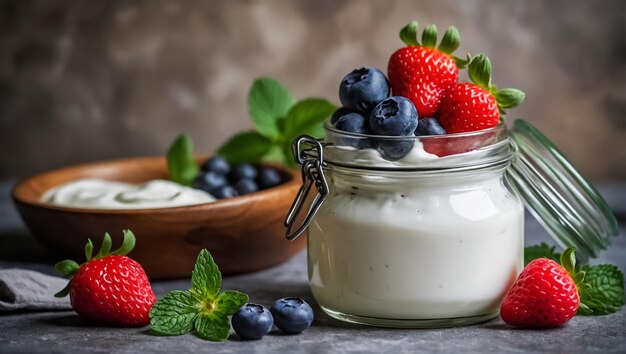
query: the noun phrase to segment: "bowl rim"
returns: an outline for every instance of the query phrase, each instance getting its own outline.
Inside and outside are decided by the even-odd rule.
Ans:
[[[66,170],[79,170],[83,168],[91,168],[104,165],[111,165],[135,161],[158,160],[166,161],[166,157],[162,155],[138,156],[115,159],[100,160],[66,166],[46,171],[18,180],[11,189],[11,196],[14,202],[34,207],[57,211],[84,214],[140,214],[165,214],[170,213],[215,210],[230,208],[245,204],[251,200],[265,199],[289,189],[295,189],[299,187],[299,171],[273,162],[254,163],[256,165],[275,168],[284,176],[290,176],[288,180],[276,186],[246,195],[223,199],[219,199],[213,202],[179,206],[169,207],[134,209],[104,209],[71,207],[55,205],[37,201],[32,201],[20,194],[19,190],[35,180],[49,178],[48,175],[57,174]],[[196,160],[207,159],[209,155],[195,155]],[[57,185],[48,188],[53,188]]]

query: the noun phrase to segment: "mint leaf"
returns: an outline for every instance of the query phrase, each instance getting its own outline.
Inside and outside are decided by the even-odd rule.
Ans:
[[[251,131],[237,134],[231,138],[223,145],[218,149],[217,154],[223,157],[231,163],[249,163],[258,162],[271,151],[273,146],[271,141],[259,133],[257,132]]]
[[[533,260],[539,258],[548,258],[560,263],[560,254],[555,251],[555,246],[550,246],[543,242],[540,244],[527,247],[524,250],[524,260],[525,266]]]
[[[222,280],[221,274],[210,253],[206,249],[202,249],[198,256],[192,274],[192,291],[200,295],[203,299],[207,298],[211,300],[215,300],[219,294]]]
[[[625,303],[624,280],[624,276],[617,266],[606,264],[587,266],[581,267],[585,274],[585,283],[587,285],[580,295],[581,299],[581,306],[578,312],[583,315],[603,315],[613,313],[619,310]]]
[[[315,98],[308,98],[297,103],[290,109],[284,122],[284,139],[289,143],[298,136],[304,134],[312,135],[317,138],[323,138],[323,124],[326,119],[331,116],[336,109],[336,107],[325,99]]]
[[[157,334],[162,335],[181,335],[189,332],[193,329],[194,321],[201,309],[201,304],[190,292],[186,291],[174,290],[157,301],[149,312],[151,329]]]
[[[276,81],[268,78],[262,78],[254,81],[249,94],[248,99],[249,113],[258,131],[263,135],[273,140],[280,138],[280,131],[278,127],[278,120],[286,116],[289,110],[294,105],[294,99],[286,88]]]
[[[199,168],[193,154],[193,143],[191,138],[187,135],[183,134],[183,135],[178,136],[167,152],[167,163],[169,174],[169,179],[182,185],[190,185],[193,180],[199,172]]]
[[[285,165],[287,162],[287,158],[291,158],[291,156],[285,156],[284,152],[283,151],[279,145],[272,145],[271,147],[266,154],[262,157],[261,162],[273,162]]]
[[[214,311],[218,314],[225,316],[231,316],[236,312],[244,305],[248,302],[248,295],[237,291],[228,290],[220,294],[215,304]]]
[[[213,341],[222,341],[228,338],[230,327],[228,316],[232,315],[248,301],[248,295],[237,291],[226,291],[220,294],[221,280],[221,274],[211,255],[207,250],[203,249],[199,254],[192,275],[192,288],[188,291],[174,290],[157,301],[150,311],[150,324],[155,335],[182,335],[195,329],[197,335],[202,338]]]
[[[220,317],[209,314],[200,314],[195,320],[195,327],[197,335],[201,338],[208,340],[217,342],[226,340],[229,336],[230,328],[228,317]]]

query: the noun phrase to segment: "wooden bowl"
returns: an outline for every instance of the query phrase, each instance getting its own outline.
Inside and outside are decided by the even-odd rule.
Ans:
[[[136,247],[129,255],[141,264],[152,279],[189,277],[199,252],[203,247],[209,250],[224,275],[252,272],[280,264],[299,252],[306,245],[305,236],[292,242],[286,241],[283,221],[299,187],[300,182],[296,172],[277,165],[269,164],[265,165],[279,170],[285,182],[281,185],[251,194],[199,205],[154,209],[123,210],[81,209],[50,205],[39,202],[43,193],[53,187],[79,178],[100,178],[135,183],[142,183],[152,179],[167,178],[166,158],[147,157],[91,163],[64,168],[41,174],[25,180],[15,186],[12,195],[20,215],[32,233],[52,249],[60,260],[69,257],[81,263],[84,259],[84,246],[88,238],[92,239],[97,250],[105,232],[110,232],[114,249],[122,243],[122,229],[131,229],[137,237]]]

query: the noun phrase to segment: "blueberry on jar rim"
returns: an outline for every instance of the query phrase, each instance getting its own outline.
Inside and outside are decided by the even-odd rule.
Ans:
[[[419,136],[443,135],[446,134],[445,129],[441,126],[436,118],[429,117],[427,118],[422,118],[418,120],[418,125],[414,135]]]
[[[342,79],[339,90],[339,97],[343,106],[363,113],[367,113],[377,104],[388,97],[390,91],[388,81],[386,77],[380,70],[369,66],[353,70]]]
[[[418,125],[418,116],[415,107],[411,101],[404,97],[398,96],[393,96],[379,103],[371,113],[369,123],[370,128],[374,134],[392,136],[409,136],[413,134]]]
[[[339,130],[352,133],[366,134],[370,133],[367,127],[367,119],[358,113],[352,112],[342,116],[335,122],[335,127]],[[360,149],[368,147],[371,145],[368,139],[362,138],[345,136],[347,137],[340,137],[337,143],[343,146],[351,146]]]
[[[339,118],[350,113],[356,112],[355,111],[355,110],[345,107],[341,107],[336,110],[332,114],[330,119],[330,123],[331,125],[335,125],[335,124]]]

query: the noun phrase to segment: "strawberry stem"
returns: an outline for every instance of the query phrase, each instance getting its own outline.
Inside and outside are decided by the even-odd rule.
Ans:
[[[419,26],[417,21],[412,21],[404,27],[402,29],[400,32],[400,38],[406,45],[411,46],[419,46],[420,44],[417,39],[417,31]]]
[[[441,52],[447,54],[451,54],[459,47],[460,43],[460,34],[458,30],[455,26],[450,26],[445,33],[441,42],[437,49]]]
[[[424,47],[431,48],[435,48],[435,47],[437,43],[437,30],[436,25],[432,24],[429,24],[424,30],[422,34],[422,44]]]

